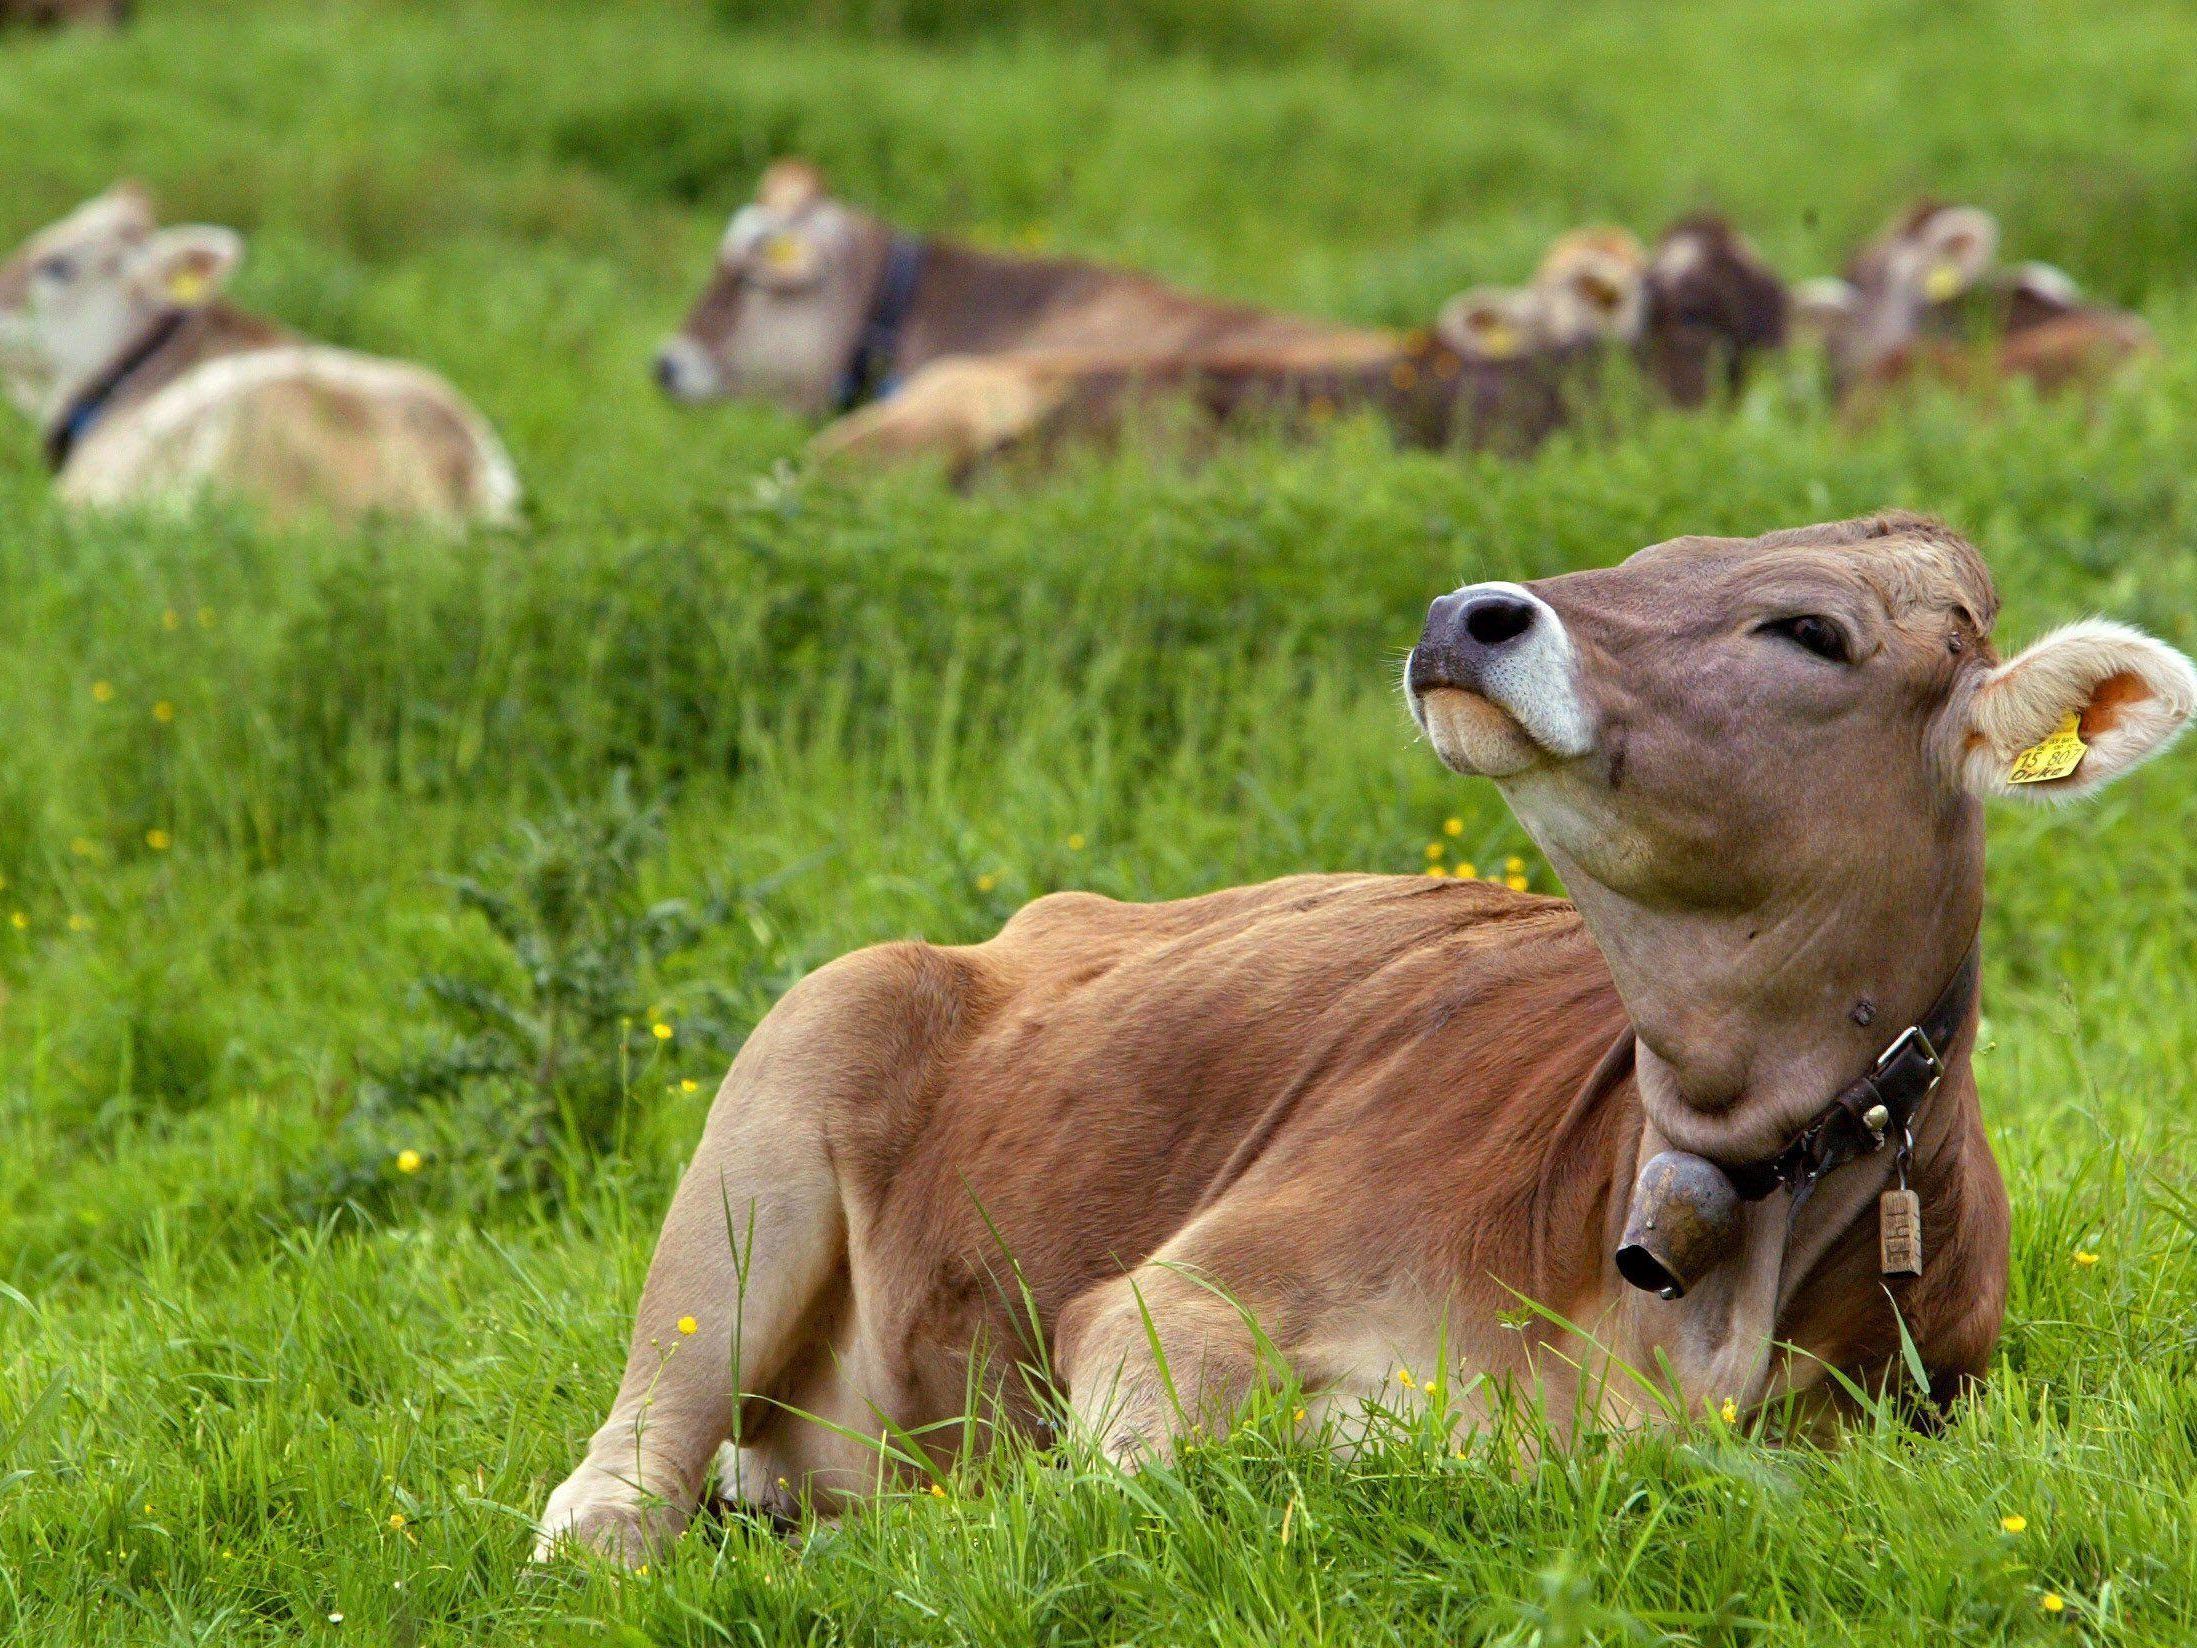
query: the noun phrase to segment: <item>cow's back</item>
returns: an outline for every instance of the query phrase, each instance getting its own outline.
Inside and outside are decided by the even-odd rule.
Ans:
[[[326,346],[284,343],[209,359],[97,425],[72,455],[59,480],[63,497],[74,503],[110,507],[184,500],[208,490],[249,498],[280,519],[320,513],[347,520],[381,512],[451,525],[509,520],[519,489],[511,461],[489,426],[445,381],[421,368]]]

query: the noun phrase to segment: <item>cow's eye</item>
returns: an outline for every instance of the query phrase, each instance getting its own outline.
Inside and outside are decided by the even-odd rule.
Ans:
[[[1762,627],[1765,632],[1778,635],[1816,656],[1835,663],[1851,662],[1851,652],[1845,632],[1835,622],[1817,615],[1801,615],[1771,622]]]

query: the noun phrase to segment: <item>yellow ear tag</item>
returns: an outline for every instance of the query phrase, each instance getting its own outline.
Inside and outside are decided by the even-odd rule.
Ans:
[[[185,305],[196,304],[204,299],[209,289],[208,279],[201,271],[190,267],[180,267],[171,274],[167,283],[168,294],[172,301]]]
[[[1477,332],[1477,340],[1485,355],[1494,359],[1506,359],[1518,353],[1520,339],[1516,329],[1506,322],[1492,319],[1482,323]]]
[[[1962,288],[1963,280],[1961,273],[1955,266],[1947,263],[1939,263],[1933,267],[1925,278],[1924,287],[1925,296],[1932,302],[1943,302],[1957,295]]]
[[[764,262],[776,272],[790,274],[801,268],[806,260],[806,251],[801,241],[791,234],[778,234],[770,237],[763,242],[760,249]]]
[[[2079,714],[2070,711],[2058,727],[2042,741],[2020,752],[2015,758],[2006,780],[2011,784],[2037,783],[2065,778],[2078,768],[2089,748],[2079,734]]]

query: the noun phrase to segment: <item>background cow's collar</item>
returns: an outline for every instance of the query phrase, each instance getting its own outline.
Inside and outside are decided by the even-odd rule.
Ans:
[[[69,402],[46,436],[44,451],[50,469],[59,472],[75,448],[101,418],[123,386],[173,339],[194,311],[177,307],[159,315],[142,338]]]
[[[843,414],[890,391],[894,385],[891,370],[902,328],[913,305],[922,270],[925,244],[915,236],[895,232],[889,241],[884,267],[853,354],[840,381],[836,397],[837,410]]]
[[[1950,1049],[1977,998],[1980,969],[1980,935],[1971,944],[1949,983],[1925,1014],[1893,1040],[1870,1071],[1842,1091],[1775,1155],[1749,1162],[1721,1165],[1742,1199],[1759,1200],[1782,1186],[1802,1196],[1822,1177],[1847,1162],[1875,1152],[1890,1139],[1906,1140],[1916,1113],[1941,1082]]]

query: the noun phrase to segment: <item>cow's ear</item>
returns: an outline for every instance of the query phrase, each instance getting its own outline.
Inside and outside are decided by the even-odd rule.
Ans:
[[[243,256],[243,238],[232,229],[206,225],[188,225],[162,230],[149,239],[132,272],[140,288],[161,302],[192,308],[209,300],[228,280]]]
[[[2091,793],[2166,748],[2197,709],[2197,668],[2178,650],[2130,627],[2093,619],[2057,629],[1988,674],[1969,702],[1961,768],[1966,785],[1976,793],[2036,800],[2068,800]]]

